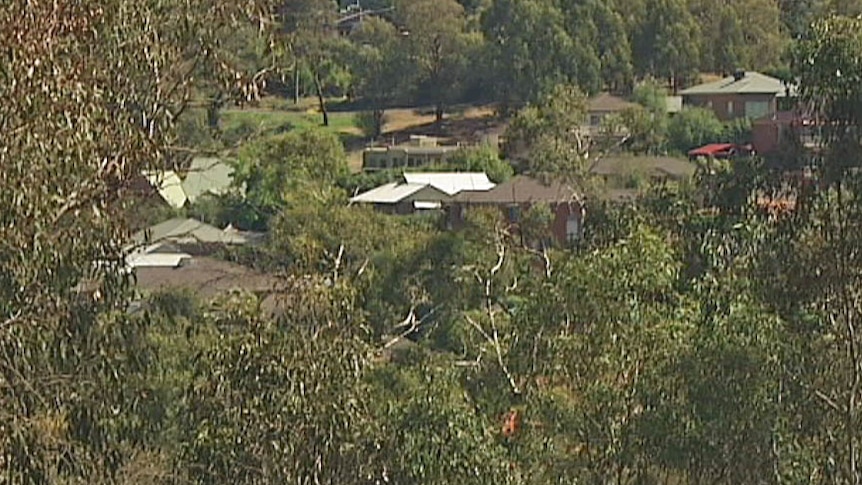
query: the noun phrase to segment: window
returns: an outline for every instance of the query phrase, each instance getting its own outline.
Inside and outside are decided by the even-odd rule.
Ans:
[[[591,126],[599,126],[601,123],[603,118],[601,115],[595,114],[591,114],[589,118],[590,122],[589,120]]]
[[[575,241],[579,238],[580,234],[580,221],[576,214],[570,214],[567,219],[566,224],[566,236],[569,242]]]
[[[728,101],[727,104],[727,108],[726,110],[728,115],[731,116],[734,114],[734,102],[732,101]]]
[[[508,206],[508,218],[509,222],[514,223],[518,222],[520,218],[520,207],[516,205]]]
[[[745,103],[745,116],[749,118],[754,119],[762,118],[770,114],[771,110],[770,101],[749,101]]]

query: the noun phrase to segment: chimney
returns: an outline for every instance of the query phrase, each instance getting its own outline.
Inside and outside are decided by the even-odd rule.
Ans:
[[[733,78],[734,76],[734,81],[739,81],[744,78],[746,73],[745,70],[741,69],[737,69],[734,71]]]

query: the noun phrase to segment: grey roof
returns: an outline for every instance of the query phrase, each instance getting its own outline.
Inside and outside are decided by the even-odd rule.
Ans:
[[[187,289],[201,296],[212,296],[233,290],[242,290],[254,292],[268,292],[273,291],[277,288],[279,283],[277,278],[261,273],[237,264],[208,257],[192,257],[183,259],[181,263],[173,267],[161,266],[143,266],[134,268],[137,287],[142,290],[149,291],[176,289]]]
[[[229,229],[223,230],[197,220],[188,218],[173,218],[150,227],[133,235],[132,240],[138,244],[168,241],[184,244],[194,244],[198,243],[209,244],[231,244],[238,245],[252,243],[258,239],[259,235],[252,233],[245,233]]]
[[[193,159],[189,170],[185,178],[182,183],[183,188],[189,201],[194,203],[196,199],[202,195],[209,193],[219,195],[224,193],[231,187],[233,169],[221,160],[217,158],[209,158],[199,157]]]
[[[576,191],[570,186],[559,180],[551,180],[545,181],[525,175],[518,175],[488,191],[479,192],[465,191],[457,194],[454,201],[469,204],[516,204],[546,202],[550,203],[569,202],[576,198]]]
[[[603,92],[596,95],[588,100],[587,103],[588,112],[619,112],[631,107],[637,106],[636,103],[631,102],[619,97],[606,92]]]
[[[605,157],[597,161],[591,169],[591,173],[598,175],[623,175],[630,172],[641,172],[648,175],[668,176],[674,178],[685,178],[691,176],[695,170],[695,166],[686,159],[666,156],[644,156],[619,155]]]
[[[694,86],[680,92],[683,96],[700,95],[739,94],[773,94],[779,97],[785,96],[786,91],[786,87],[781,80],[756,72],[745,72],[743,76],[738,80],[733,76],[729,76],[719,80]]]

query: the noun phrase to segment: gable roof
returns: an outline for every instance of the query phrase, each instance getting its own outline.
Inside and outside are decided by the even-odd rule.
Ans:
[[[490,190],[496,185],[490,181],[485,173],[481,172],[423,172],[419,173],[403,173],[404,180],[408,184],[418,184],[429,185],[451,196],[464,190],[479,191]]]
[[[693,174],[696,167],[686,159],[666,156],[642,156],[622,155],[604,157],[597,161],[591,169],[591,173],[598,175],[622,175],[627,173],[640,171],[648,175],[670,176],[676,178],[684,178]]]
[[[568,185],[559,180],[552,180],[547,182],[525,175],[518,175],[499,185],[490,190],[482,192],[466,191],[460,193],[454,198],[458,202],[473,204],[516,204],[546,202],[552,203],[557,202],[570,202],[576,195],[576,191]]]
[[[738,80],[736,76],[729,76],[719,80],[698,85],[683,90],[679,93],[683,95],[707,95],[730,94],[772,94],[783,98],[786,94],[786,87],[781,80],[756,72],[744,72]]]
[[[395,204],[427,187],[427,184],[401,184],[397,182],[392,182],[380,186],[353,197],[349,200],[353,202],[383,204]]]
[[[269,292],[275,290],[278,285],[278,279],[274,277],[254,271],[238,264],[207,257],[184,258],[177,266],[139,266],[134,269],[136,285],[141,290],[150,291],[172,289],[187,289],[201,296],[211,296],[237,289],[254,292]]]
[[[202,195],[210,193],[218,195],[225,193],[231,187],[233,169],[219,158],[211,158],[199,157],[193,159],[189,170],[185,178],[182,183],[182,187],[188,199],[188,201],[194,203],[196,199]]]
[[[602,92],[592,97],[587,101],[587,112],[613,112],[622,111],[628,108],[635,106],[636,104],[619,97],[606,92]]]
[[[172,170],[166,171],[147,171],[143,172],[144,176],[151,185],[155,187],[164,200],[173,208],[180,208],[184,206],[188,199],[185,191],[182,186],[183,182],[179,177],[177,173]]]
[[[209,244],[247,244],[256,241],[256,234],[238,232],[233,230],[223,230],[195,219],[185,218],[173,218],[150,227],[133,235],[132,240],[138,244],[170,241],[182,244],[194,244],[198,243]]]

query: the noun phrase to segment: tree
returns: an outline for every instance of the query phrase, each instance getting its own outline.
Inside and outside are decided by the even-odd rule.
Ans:
[[[586,142],[580,135],[577,128],[581,125],[586,114],[585,97],[577,87],[566,85],[559,85],[538,104],[524,108],[513,118],[506,132],[503,154],[507,158],[529,170],[541,172],[567,173],[573,175],[584,173],[587,150]]]
[[[405,88],[414,82],[404,48],[405,40],[391,23],[376,17],[371,17],[363,21],[358,31],[351,36],[356,46],[356,53],[353,57],[352,68],[357,80],[355,95],[371,104],[371,114],[369,135],[376,139],[382,132],[385,109],[406,94]]]
[[[256,141],[243,147],[235,163],[234,184],[238,187],[244,188],[247,200],[260,212],[271,215],[284,205],[290,192],[305,185],[331,186],[347,174],[348,170],[344,148],[337,136],[331,132],[322,129],[293,130],[282,135],[276,135]]]
[[[475,46],[477,39],[468,32],[464,8],[454,0],[399,0],[396,4],[397,19],[404,26],[413,68],[416,72],[419,92],[426,94],[435,107],[435,118],[438,123],[442,122],[446,105],[457,98],[469,73],[467,52]]]
[[[723,126],[711,110],[696,107],[686,109],[671,118],[668,127],[668,137],[670,146],[674,149],[684,153],[693,148],[701,146],[707,143],[722,142]]]
[[[496,183],[500,183],[509,178],[512,174],[513,170],[509,162],[501,158],[498,150],[489,145],[483,145],[478,147],[459,150],[447,159],[446,166],[457,171],[476,172],[483,172],[487,174],[490,180]]]
[[[700,62],[700,36],[698,24],[688,9],[685,0],[646,0],[646,17],[640,26],[632,45],[634,46],[637,71],[641,76],[650,75],[656,78],[669,80],[675,91],[683,84],[694,77]]]
[[[134,456],[152,455],[143,409],[148,390],[138,379],[153,354],[142,333],[147,320],[129,313],[131,294],[123,257],[129,219],[130,181],[142,171],[167,168],[175,152],[175,120],[182,115],[197,84],[194,73],[205,64],[230,95],[255,95],[250,74],[232,70],[219,47],[221,35],[255,19],[264,25],[271,12],[265,2],[219,3],[200,1],[161,3],[114,0],[52,3],[15,1],[0,4],[0,42],[4,47],[0,92],[6,101],[0,105],[0,237],[0,467],[5,480],[14,483],[117,483]]]
[[[303,66],[310,72],[322,117],[322,126],[328,126],[329,122],[326,100],[327,83],[341,75],[344,68],[339,55],[346,49],[346,41],[340,39],[335,28],[337,11],[337,3],[333,0],[297,0],[284,3],[280,14],[284,24],[285,40],[292,55],[294,76],[298,76]]]
[[[585,46],[576,46],[565,27],[565,18],[554,2],[546,0],[497,0],[482,14],[482,29],[485,36],[494,74],[494,86],[505,110],[509,107],[519,107],[526,103],[537,103],[558,84],[573,82],[578,78],[572,74],[577,71],[575,64]],[[594,83],[588,87],[597,87]]]

